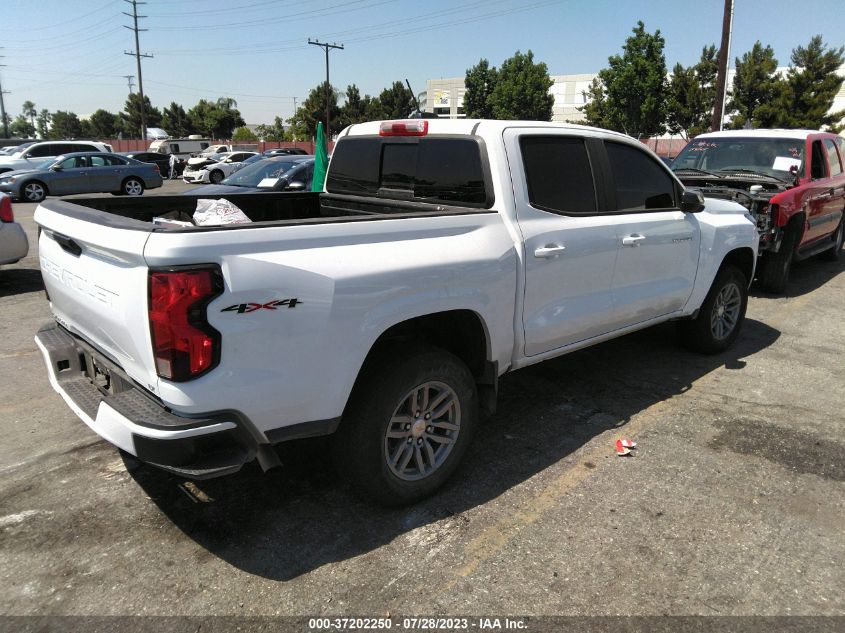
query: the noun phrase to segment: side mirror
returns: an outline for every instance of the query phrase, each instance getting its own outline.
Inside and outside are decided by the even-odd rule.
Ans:
[[[50,170],[55,172],[62,171],[63,167],[59,164],[55,164],[49,167]]]
[[[681,210],[686,213],[697,213],[702,211],[705,207],[704,198],[700,191],[687,189],[683,191],[681,202]]]
[[[305,189],[305,183],[300,181],[295,181],[287,184],[286,190],[293,191],[300,191]]]

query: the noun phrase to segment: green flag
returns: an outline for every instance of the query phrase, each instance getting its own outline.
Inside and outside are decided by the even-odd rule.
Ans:
[[[325,180],[328,165],[328,161],[325,136],[323,123],[318,121],[317,130],[317,138],[316,142],[314,171],[312,181],[312,192],[323,192]]]

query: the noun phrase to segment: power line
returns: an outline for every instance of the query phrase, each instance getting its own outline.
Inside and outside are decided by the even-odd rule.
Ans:
[[[147,4],[138,0],[123,0],[133,6],[133,14],[122,12],[126,15],[133,18],[133,27],[124,26],[129,29],[134,31],[135,43],[135,52],[124,51],[124,54],[136,56],[140,103],[141,135],[140,137],[142,141],[146,141],[146,127],[145,104],[141,64],[141,57],[152,58],[153,55],[140,53],[139,31],[145,31],[148,29],[139,29],[138,24],[138,19],[148,17],[137,15],[137,4]]]

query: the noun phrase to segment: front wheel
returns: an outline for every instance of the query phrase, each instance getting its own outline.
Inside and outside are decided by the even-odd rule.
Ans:
[[[738,336],[746,313],[748,294],[748,280],[739,268],[729,265],[722,268],[717,275],[695,319],[680,322],[680,332],[684,345],[696,351],[707,354],[719,353],[730,347]]]
[[[143,194],[144,190],[144,184],[138,178],[129,178],[124,181],[121,192],[131,196],[139,196]]]
[[[342,423],[333,440],[335,463],[340,475],[351,482],[359,494],[385,505],[397,506],[415,502],[430,495],[445,482],[458,466],[472,437],[477,418],[477,394],[473,377],[464,363],[451,354],[434,346],[393,346],[369,363],[354,391]]]
[[[209,175],[210,182],[213,184],[218,184],[225,178],[222,172],[218,170],[213,170]]]
[[[24,184],[21,190],[22,197],[26,202],[37,203],[43,201],[47,194],[47,190],[45,185],[38,181],[31,181]]]

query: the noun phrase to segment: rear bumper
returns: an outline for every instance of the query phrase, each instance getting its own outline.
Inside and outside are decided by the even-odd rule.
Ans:
[[[258,446],[236,413],[215,414],[204,417],[186,417],[175,414],[138,388],[116,365],[56,324],[50,324],[40,329],[35,340],[44,357],[51,385],[83,422],[102,438],[143,461],[178,474],[197,479],[209,478],[236,472],[246,463],[255,458]]]

